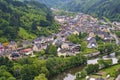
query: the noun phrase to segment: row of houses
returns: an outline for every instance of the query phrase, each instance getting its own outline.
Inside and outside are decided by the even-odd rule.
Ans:
[[[32,48],[25,48],[27,49],[23,49],[11,51],[9,55],[8,54],[8,58],[13,60],[17,60],[24,57],[28,56],[32,56],[30,57],[34,56]]]
[[[101,38],[102,40],[106,42],[106,41],[110,41],[114,39],[109,35],[109,33],[101,31],[97,31],[99,32],[93,32],[89,33],[89,35],[87,39],[86,39],[88,44],[87,47],[90,48],[97,48],[98,46],[97,42],[95,37],[97,36]]]
[[[62,44],[60,49],[60,46],[57,51],[58,53],[59,58],[60,56],[64,56],[64,57],[68,55],[70,56],[74,56],[79,53],[80,53],[80,49],[81,45],[79,44],[74,44],[70,42],[66,42]]]
[[[11,42],[1,43],[0,44],[0,56],[4,56],[4,55],[8,56],[9,59],[14,59],[15,60],[29,55],[33,55],[33,49],[32,48],[24,47],[19,47],[17,43],[14,41],[9,41]]]
[[[56,46],[57,48],[57,52],[58,56],[62,56],[71,55],[75,55],[80,52],[80,45],[79,44],[75,44],[65,40],[65,38],[64,38],[60,37],[62,38],[57,38],[53,40],[48,40],[46,41],[44,40],[44,43],[40,41],[38,40],[40,39],[34,40],[33,45],[34,43],[33,47],[33,51],[37,52],[47,48],[48,45],[51,44]],[[43,39],[45,38],[41,38]]]

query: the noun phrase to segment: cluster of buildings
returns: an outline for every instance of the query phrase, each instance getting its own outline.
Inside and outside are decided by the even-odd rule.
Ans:
[[[4,43],[0,43],[0,56],[2,56],[7,55],[9,59],[18,60],[18,59],[29,55],[33,55],[33,51],[32,48],[26,48],[28,47],[24,48],[22,45],[22,47],[18,47],[18,43],[14,42],[16,41],[12,41],[10,42],[6,43],[8,42]]]
[[[33,50],[35,51],[39,51],[43,49],[47,49],[45,48],[50,44],[52,44],[56,46],[58,50],[57,51],[58,56],[75,55],[79,53],[80,51],[80,49],[81,45],[79,44],[75,44],[71,42],[70,43],[67,39],[69,35],[70,36],[72,34],[79,35],[79,33],[87,33],[88,35],[85,39],[87,43],[87,48],[97,48],[98,46],[97,42],[95,37],[98,36],[105,41],[109,41],[113,39],[110,35],[108,30],[109,26],[107,24],[103,25],[99,24],[99,21],[97,19],[85,14],[79,13],[81,14],[76,15],[75,17],[71,16],[70,17],[62,16],[55,16],[55,20],[59,22],[61,25],[60,32],[56,34],[54,33],[51,35],[47,37],[43,37],[43,36],[36,39],[33,43],[34,43]]]
[[[97,20],[97,19],[92,17],[92,16],[81,13],[79,14],[78,15],[74,17],[70,16],[71,17],[60,16],[56,16],[55,18],[61,25],[62,23],[61,32],[56,35],[61,35],[65,38],[64,39],[68,38],[66,37],[72,34],[77,34],[78,36],[80,32],[83,33],[87,33],[88,35],[86,39],[87,43],[88,43],[87,47],[90,48],[96,48],[98,47],[97,42],[95,38],[97,36],[104,40],[105,41],[111,41],[113,39],[110,35],[108,28],[109,28],[109,24],[108,26],[107,23],[103,21]],[[99,23],[103,23],[102,25]]]
[[[44,36],[37,38],[37,39],[33,41],[33,51],[37,52],[47,48],[47,46],[51,44],[56,46],[57,48],[57,55],[59,56],[74,55],[75,55],[80,52],[80,44],[75,44],[68,41],[64,38],[60,37],[57,36],[57,38],[56,35],[53,34],[53,36],[52,34],[50,38],[50,36],[48,37],[42,37]],[[56,38],[55,40],[55,36]]]
[[[23,43],[19,43],[19,45],[14,41],[10,41],[12,42],[0,44],[0,56],[2,56],[4,54],[9,54],[9,58],[12,59],[19,59],[17,58],[26,56],[30,55],[33,56],[34,54],[32,53],[37,52],[38,52],[44,49],[46,49],[49,44],[52,44],[56,46],[57,48],[57,55],[60,56],[75,55],[79,53],[81,45],[79,44],[75,44],[71,42],[68,41],[67,38],[69,36],[72,34],[79,35],[80,31],[82,33],[86,33],[89,35],[86,37],[87,45],[88,43],[87,47],[90,48],[96,48],[98,47],[97,42],[95,38],[96,34],[104,40],[111,40],[112,38],[109,33],[108,30],[108,26],[106,25],[100,25],[98,20],[97,19],[85,14],[80,13],[74,17],[72,16],[68,17],[64,16],[55,16],[55,20],[59,22],[61,25],[60,32],[58,33],[54,33],[51,35],[47,37],[42,36],[30,42],[31,41],[23,41]],[[20,46],[22,47],[19,47]]]

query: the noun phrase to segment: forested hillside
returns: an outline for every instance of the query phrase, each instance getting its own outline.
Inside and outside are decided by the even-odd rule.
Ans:
[[[104,16],[108,18],[113,21],[117,21],[115,20],[120,21],[120,9],[119,11],[120,7],[120,0],[101,0],[101,2],[93,5],[94,6],[89,7],[91,8],[89,9],[85,12],[94,16],[96,16],[102,18]]]
[[[85,13],[90,14],[96,17],[102,18],[103,16],[109,18],[111,20],[116,20],[120,21],[120,9],[119,11],[120,4],[120,0],[77,0],[75,1],[76,0],[72,1],[71,2],[67,4],[67,7],[69,11],[73,11],[77,12],[80,11]]]
[[[77,12],[81,12],[93,15],[93,16],[101,18],[104,17],[106,17],[113,21],[114,20],[120,21],[120,9],[119,11],[120,4],[120,0],[63,0],[65,1],[61,0],[56,0],[58,1],[50,0],[42,0],[44,1],[38,0],[39,1],[44,3],[49,6],[54,7],[60,8],[70,11]]]
[[[65,4],[66,6],[66,3],[70,2],[72,0],[55,0],[57,1],[53,0],[36,0],[38,1],[45,4],[50,7],[58,8],[62,8]]]
[[[17,39],[32,39],[36,37],[37,36],[44,35],[46,36],[52,33],[53,32],[57,31],[58,25],[56,24],[52,15],[52,13],[49,8],[46,7],[46,5],[39,3],[35,1],[26,1],[22,2],[15,0],[0,0],[0,41],[10,40]]]

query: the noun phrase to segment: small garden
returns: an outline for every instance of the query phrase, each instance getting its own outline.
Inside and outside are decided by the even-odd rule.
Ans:
[[[107,76],[107,75],[111,75],[110,76],[109,80],[112,80],[117,77],[119,69],[120,69],[120,64],[116,64],[118,65],[114,65],[108,68],[103,69],[98,72],[95,74],[90,75],[90,77],[96,78],[100,78],[101,77],[105,79]]]

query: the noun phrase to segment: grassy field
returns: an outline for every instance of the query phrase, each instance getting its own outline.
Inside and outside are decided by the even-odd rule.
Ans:
[[[118,70],[119,68],[120,70],[120,64],[116,65],[115,65],[109,68],[103,69],[103,70],[106,74],[110,74],[112,76],[110,77],[115,77],[115,75]]]
[[[95,49],[86,48],[84,52],[82,53],[88,54],[96,52],[99,52],[97,51],[99,50]]]
[[[100,78],[101,77],[105,79],[107,78],[105,77],[109,74],[111,76],[109,80],[112,80],[117,76],[115,75],[118,70],[119,68],[120,70],[120,64],[118,64],[113,66],[112,66],[108,68],[100,70],[97,74],[98,74],[100,75],[93,74],[95,75],[90,75],[90,77],[96,78]]]

